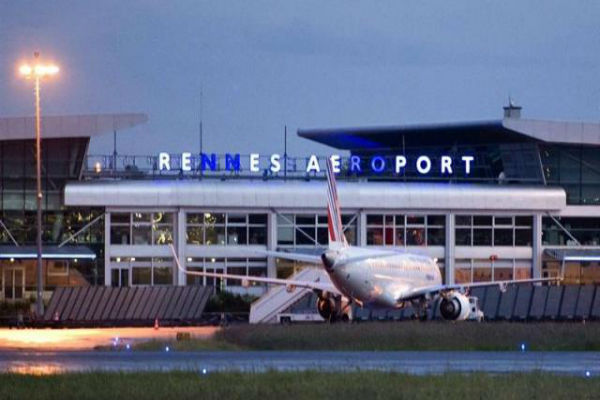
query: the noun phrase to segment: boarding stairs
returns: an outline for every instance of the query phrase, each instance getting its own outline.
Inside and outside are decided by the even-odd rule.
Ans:
[[[253,324],[262,323],[278,323],[277,315],[288,309],[312,290],[299,287],[291,288],[284,286],[274,286],[261,297],[252,304],[250,309],[249,322]],[[289,278],[290,280],[318,282],[323,283],[329,283],[331,282],[326,272],[320,268],[306,267],[293,275]]]

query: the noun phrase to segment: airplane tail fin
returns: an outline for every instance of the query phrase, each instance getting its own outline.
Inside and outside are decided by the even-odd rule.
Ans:
[[[335,176],[331,160],[327,157],[327,166],[326,170],[328,187],[328,208],[327,206],[328,217],[329,247],[347,247],[348,244],[344,234],[338,197]]]

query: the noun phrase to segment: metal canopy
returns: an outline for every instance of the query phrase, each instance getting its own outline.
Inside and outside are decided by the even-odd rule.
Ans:
[[[129,207],[191,207],[272,208],[279,209],[308,208],[323,209],[326,202],[326,186],[324,182],[240,181],[202,181],[184,180],[162,181],[122,181],[74,182],[65,185],[65,206]],[[457,210],[494,210],[525,211],[561,211],[566,205],[566,194],[562,188],[539,187],[526,187],[518,185],[490,185],[399,183],[390,184],[385,182],[339,182],[338,192],[344,209],[360,209]]]
[[[85,246],[64,246],[59,248],[58,246],[44,246],[42,257],[44,259],[88,259],[92,260],[96,259],[96,255],[92,250]],[[0,245],[0,259],[37,259],[37,248],[34,246],[20,246]]]
[[[432,146],[436,147],[453,146],[459,143],[465,145],[478,145],[500,143],[544,142],[549,143],[564,143],[600,146],[600,124],[568,121],[554,121],[513,118],[506,118],[501,120],[423,124],[377,127],[318,129],[298,129],[298,136],[336,148],[345,150],[390,149],[394,148]]]
[[[546,254],[555,259],[561,261],[600,261],[600,248],[596,249],[584,248],[571,248],[567,249],[563,248],[546,248],[545,251]]]

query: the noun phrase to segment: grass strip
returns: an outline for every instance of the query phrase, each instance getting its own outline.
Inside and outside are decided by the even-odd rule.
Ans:
[[[301,324],[285,326],[277,325],[232,325],[219,331],[210,339],[194,339],[186,341],[155,341],[136,345],[135,349],[148,350],[162,350],[167,345],[179,351],[208,350],[325,350],[354,351],[430,350],[479,351],[509,351],[520,350],[522,343],[527,350],[540,351],[600,351],[600,323],[576,323],[554,322],[526,323],[503,322],[485,323],[463,322],[456,323],[411,321],[396,323],[391,322],[350,324]]]
[[[496,399],[509,399],[520,398],[535,399],[590,398],[600,393],[600,378],[590,378],[537,373],[494,375],[478,373],[417,376],[396,373],[378,372],[325,373],[313,372],[219,373],[168,372],[101,373],[86,373],[40,376],[6,374],[0,375],[0,399],[113,399],[120,398],[143,399],[282,399],[389,399],[393,398]]]

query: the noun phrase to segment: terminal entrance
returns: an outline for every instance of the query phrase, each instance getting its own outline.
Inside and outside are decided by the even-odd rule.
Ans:
[[[129,287],[129,268],[112,268],[111,271],[111,287]]]

